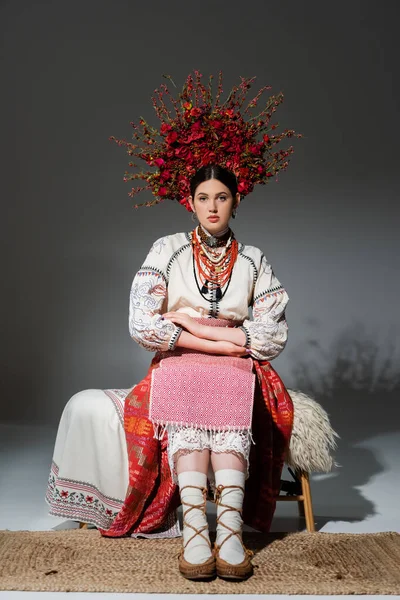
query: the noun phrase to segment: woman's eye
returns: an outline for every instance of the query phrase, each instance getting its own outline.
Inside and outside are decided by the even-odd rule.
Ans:
[[[201,201],[204,201],[208,198],[204,197],[199,197],[200,202]]]
[[[227,198],[226,196],[219,196],[219,199],[224,200],[228,199]]]

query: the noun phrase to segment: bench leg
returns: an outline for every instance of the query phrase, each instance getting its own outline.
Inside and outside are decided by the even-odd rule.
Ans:
[[[310,486],[309,475],[307,472],[299,472],[302,488],[302,494],[304,498],[303,507],[304,514],[306,523],[306,528],[308,532],[315,532],[315,527]]]

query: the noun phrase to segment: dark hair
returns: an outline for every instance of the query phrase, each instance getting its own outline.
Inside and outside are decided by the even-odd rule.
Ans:
[[[191,195],[194,199],[195,192],[198,186],[205,181],[212,179],[216,179],[225,185],[230,191],[234,200],[238,190],[238,186],[236,177],[234,173],[227,169],[218,165],[210,164],[200,168],[190,180],[190,189]]]

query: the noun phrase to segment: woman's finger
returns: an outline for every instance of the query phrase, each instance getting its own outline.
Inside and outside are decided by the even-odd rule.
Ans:
[[[169,313],[164,313],[162,316],[165,318],[169,318],[169,319],[177,317],[181,317],[183,316],[178,313],[174,312],[167,312]]]
[[[189,321],[185,315],[173,314],[169,315],[164,315],[164,317],[175,322],[183,323],[188,324],[189,322]]]

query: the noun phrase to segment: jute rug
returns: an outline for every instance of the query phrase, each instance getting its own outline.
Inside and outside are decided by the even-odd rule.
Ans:
[[[229,582],[218,579],[208,582],[193,582],[182,578],[177,567],[177,556],[181,547],[181,539],[160,539],[156,540],[124,538],[116,539],[102,538],[97,530],[69,530],[40,532],[0,531],[0,590],[164,593],[255,594],[400,594],[400,534],[392,532],[371,534],[292,533],[288,534],[244,534],[244,540],[247,546],[255,551],[253,562],[256,571],[248,581]]]

